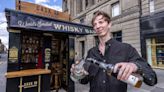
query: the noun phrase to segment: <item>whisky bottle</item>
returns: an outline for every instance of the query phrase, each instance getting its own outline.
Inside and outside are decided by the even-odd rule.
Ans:
[[[107,64],[96,60],[92,58],[87,58],[87,62],[88,61],[97,65],[101,68],[106,70],[108,75],[111,76],[117,77],[119,70],[119,68],[116,73],[112,72],[114,71],[114,66],[116,65],[111,64]],[[140,75],[136,73],[132,73],[128,78],[128,79],[123,81],[124,80],[120,80],[135,87],[138,88],[140,88],[142,84],[142,79],[141,75]]]
[[[120,80],[122,81],[133,86],[137,88],[140,88],[142,84],[142,78],[139,74],[135,73],[132,73],[128,78],[127,80]],[[107,64],[108,68],[106,69],[107,71],[107,73],[110,77],[112,75],[113,76],[117,78],[117,77],[119,70],[119,68],[116,73],[113,72],[114,66],[115,65],[109,64],[111,65]],[[110,66],[110,67],[109,68],[109,66]]]

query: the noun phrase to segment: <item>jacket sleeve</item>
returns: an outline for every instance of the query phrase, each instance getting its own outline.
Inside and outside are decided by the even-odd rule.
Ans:
[[[131,62],[132,62],[137,65],[138,69],[137,72],[140,73],[143,78],[143,80],[146,84],[150,86],[155,86],[153,85],[157,84],[157,77],[155,72],[148,63],[149,62],[145,62],[147,61],[141,57],[138,53],[135,48],[134,48],[130,45],[129,44],[129,48],[128,51],[129,49],[128,54],[128,61]]]
[[[80,81],[81,84],[86,84],[94,78],[92,77],[95,77],[99,69],[99,67],[94,64],[91,63],[86,60],[85,61],[85,62],[83,66],[85,70],[86,71],[90,74],[88,75],[82,79]],[[92,58],[90,57],[95,58],[93,56],[93,52],[90,50],[89,49],[88,54],[86,58]]]

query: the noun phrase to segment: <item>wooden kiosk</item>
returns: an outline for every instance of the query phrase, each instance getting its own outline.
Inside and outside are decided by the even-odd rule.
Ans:
[[[57,89],[63,88],[68,92],[74,92],[74,83],[70,78],[70,68],[72,63],[74,63],[74,43],[75,45],[74,39],[76,35],[83,35],[93,33],[92,29],[91,27],[64,21],[56,20],[49,18],[32,14],[25,13],[18,11],[7,9],[5,10],[8,24],[9,38],[9,46],[8,65],[6,77],[7,77],[7,92],[48,92],[52,89],[59,90]]]

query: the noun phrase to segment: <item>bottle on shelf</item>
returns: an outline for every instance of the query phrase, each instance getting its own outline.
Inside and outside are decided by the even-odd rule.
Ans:
[[[114,71],[114,66],[116,66],[112,64],[108,64],[101,62],[100,62],[92,58],[87,58],[87,62],[88,61],[97,65],[101,68],[106,70],[108,75],[111,76],[117,77],[119,71],[118,69],[116,73],[112,72]],[[133,86],[137,88],[140,88],[142,84],[142,79],[141,75],[134,73],[132,73],[128,78],[127,80],[123,81],[124,82]]]

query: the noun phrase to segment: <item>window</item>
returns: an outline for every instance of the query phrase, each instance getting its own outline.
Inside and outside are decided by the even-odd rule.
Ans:
[[[84,19],[82,17],[80,20],[81,25],[82,24],[84,24]]]
[[[147,60],[150,65],[159,67],[163,67],[164,65],[164,37],[162,36],[157,36],[159,37],[155,37],[146,39],[146,50]]]
[[[113,32],[113,38],[117,40],[118,41],[122,42],[122,31],[117,31],[119,32]]]
[[[94,3],[94,0],[86,0],[85,3],[86,8],[88,8],[93,5],[94,5],[95,1]]]
[[[67,0],[64,0],[63,3],[63,11],[68,11]]]
[[[57,10],[56,12],[55,10],[54,15],[58,15],[59,14]]]
[[[85,17],[81,17],[83,18],[80,18],[80,22],[81,24],[85,24]]]
[[[120,7],[119,2],[115,2],[117,3],[112,4],[112,17],[114,17],[120,15]]]
[[[88,6],[88,0],[86,0],[85,3],[86,9]]]
[[[154,0],[149,0],[149,9],[150,13],[153,12],[154,12]]]
[[[85,42],[84,41],[80,41],[81,49],[80,54],[81,58],[83,58],[85,53]]]

